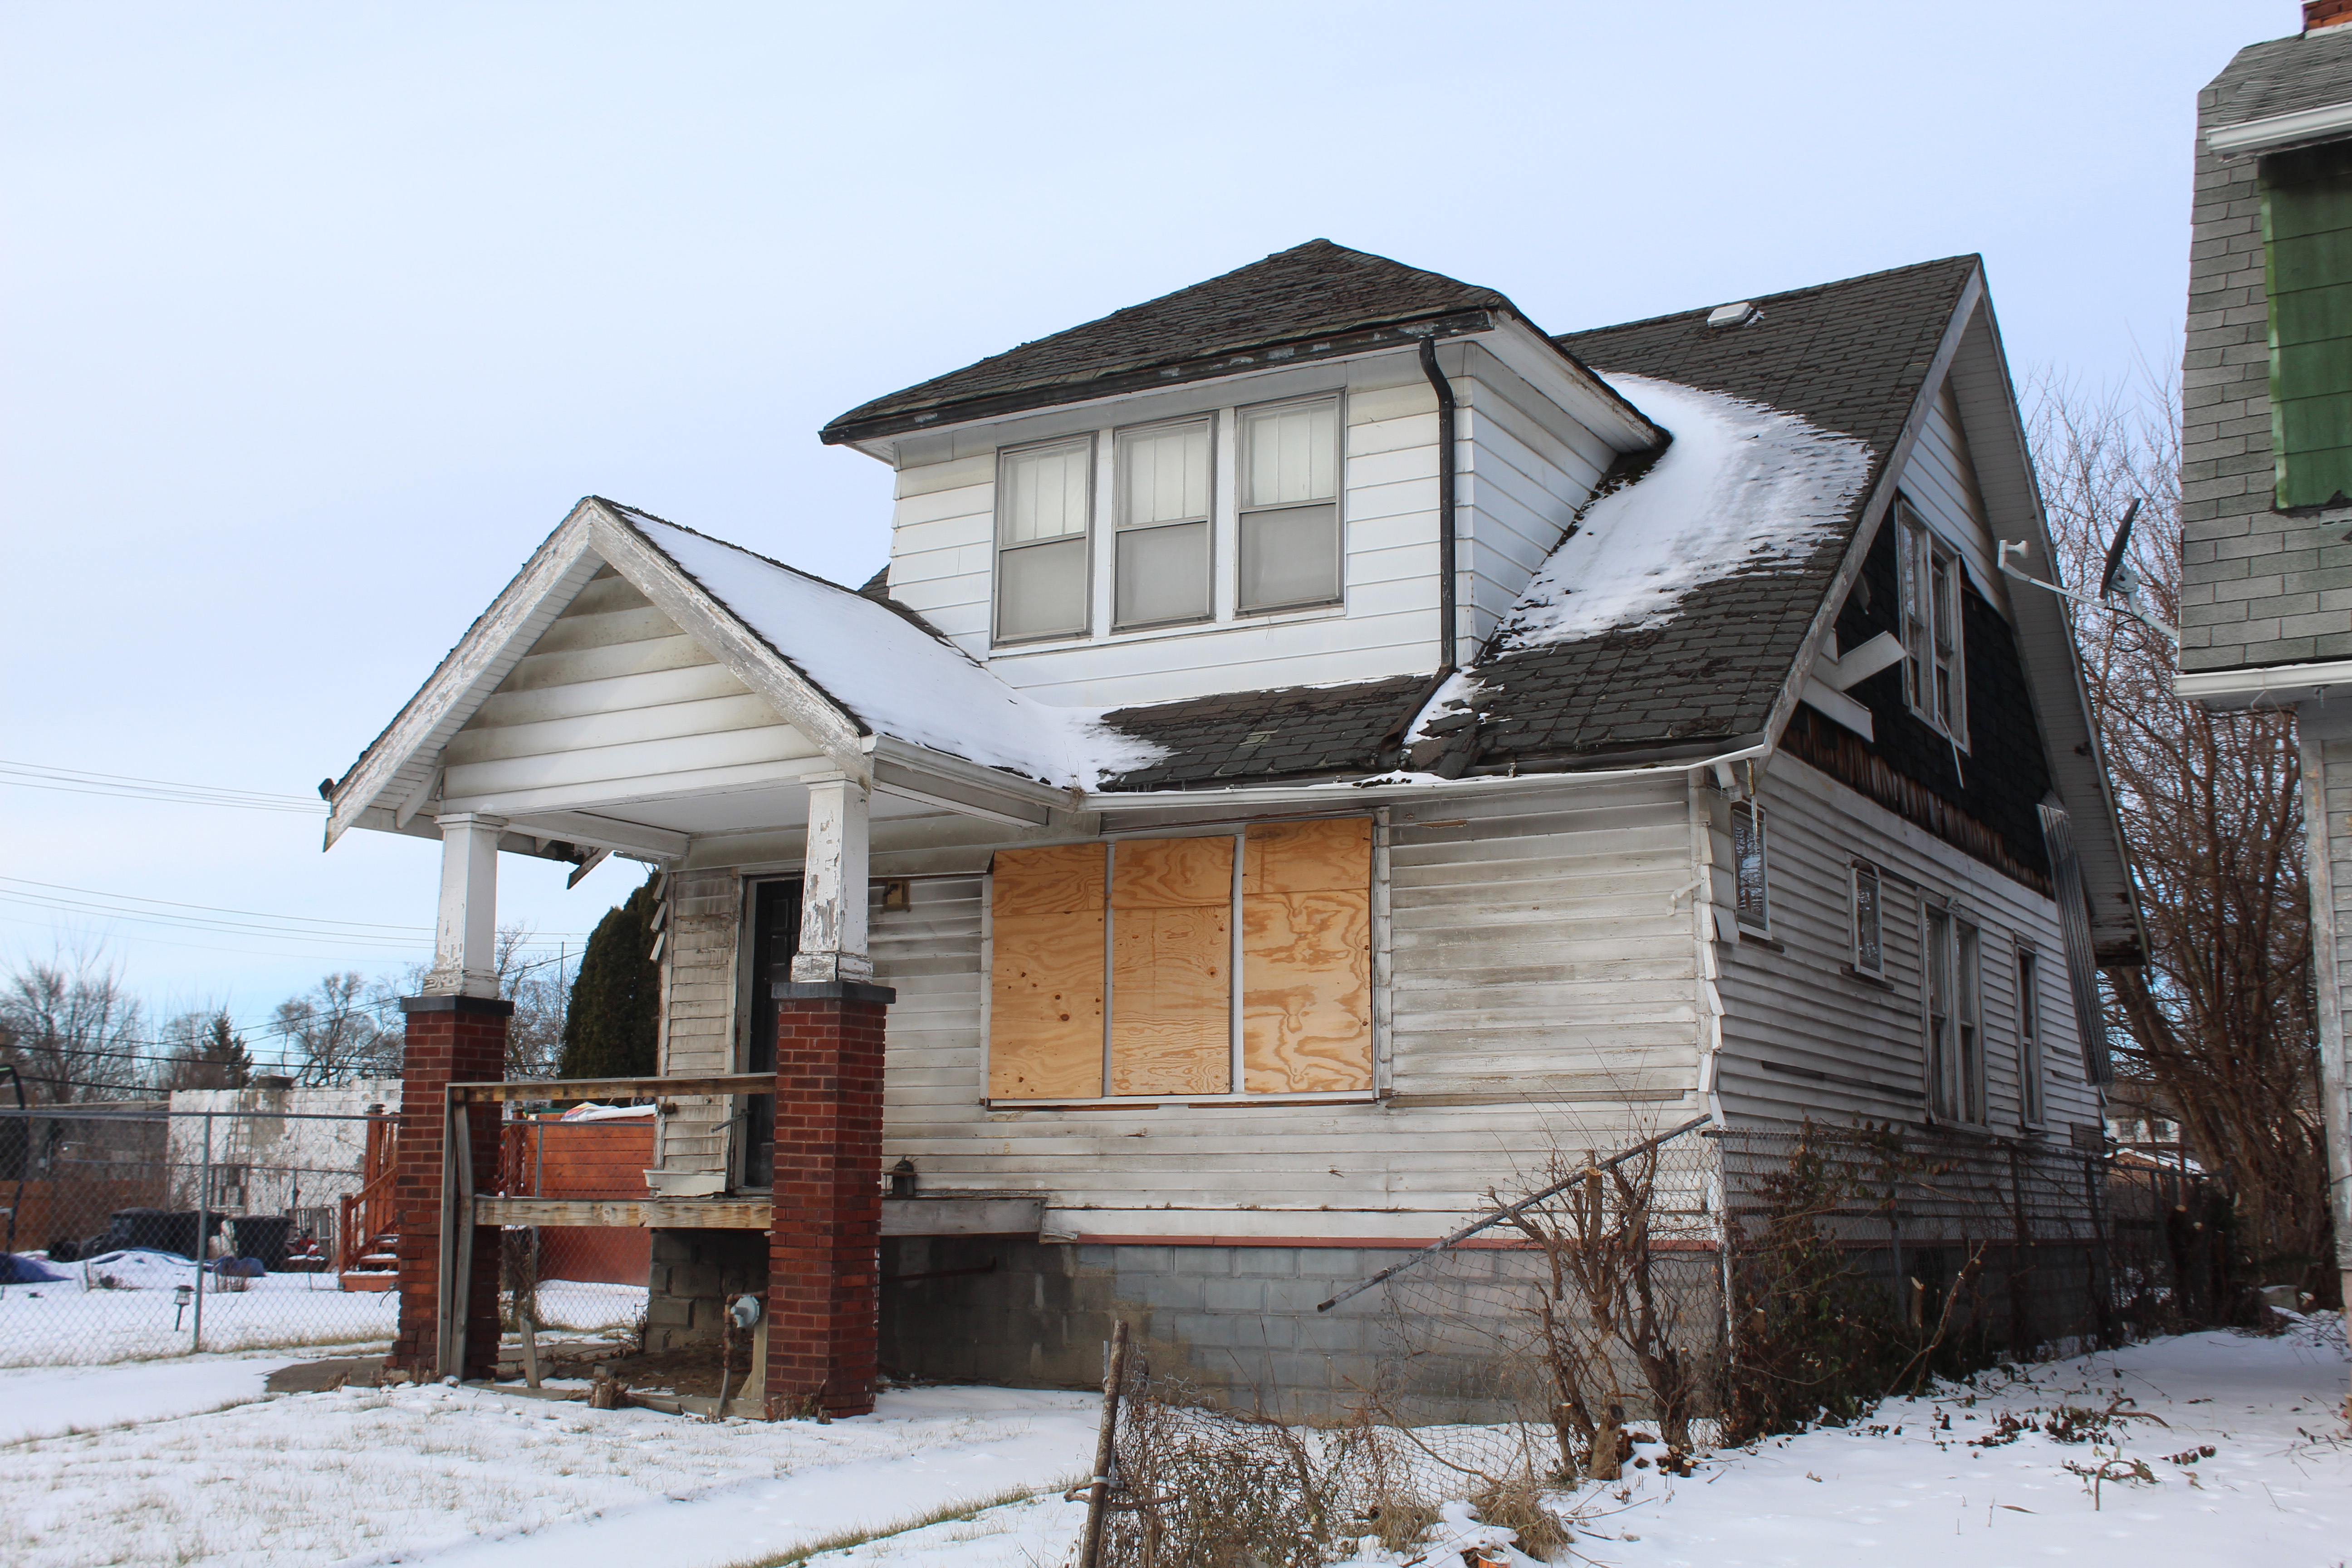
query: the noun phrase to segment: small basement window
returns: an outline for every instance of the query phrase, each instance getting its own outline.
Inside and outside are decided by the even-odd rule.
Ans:
[[[1755,801],[1748,800],[1734,803],[1731,813],[1738,924],[1760,933],[1769,933],[1765,813]]]

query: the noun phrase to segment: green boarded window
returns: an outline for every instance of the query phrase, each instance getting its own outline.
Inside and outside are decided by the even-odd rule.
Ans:
[[[2273,429],[2277,504],[2280,508],[2343,504],[2352,496],[2352,146],[2337,145],[2266,158],[2262,164],[2263,214],[2269,307]]]

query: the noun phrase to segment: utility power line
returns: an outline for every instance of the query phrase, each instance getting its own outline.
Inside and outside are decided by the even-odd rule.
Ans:
[[[0,760],[0,785],[169,804],[192,804],[318,816],[325,814],[325,801],[303,796],[106,773]]]

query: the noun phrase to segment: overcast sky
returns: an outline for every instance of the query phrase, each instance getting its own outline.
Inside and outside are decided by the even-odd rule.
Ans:
[[[1318,236],[1500,289],[1553,332],[1719,302],[1960,252],[1982,252],[2014,370],[2117,387],[2176,361],[2184,299],[2194,94],[2242,45],[2296,28],[2293,2],[1661,5],[605,5],[567,4],[0,6],[0,487],[9,607],[0,617],[0,760],[299,797],[344,770],[582,493],[600,492],[854,584],[887,554],[887,470],[814,437],[824,420],[871,397]],[[220,1003],[252,1022],[329,969],[384,970],[427,952],[437,851],[426,841],[358,832],[321,857],[317,816],[40,789],[0,778],[0,962],[99,946],[159,1008]],[[506,858],[501,910],[572,948],[642,871],[613,862],[567,894],[562,867]]]

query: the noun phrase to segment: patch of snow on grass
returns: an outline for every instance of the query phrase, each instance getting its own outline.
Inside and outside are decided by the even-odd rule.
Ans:
[[[1499,645],[1505,651],[1574,641],[1611,629],[1636,629],[1663,624],[1692,589],[1745,570],[1801,561],[1839,525],[1867,477],[1872,455],[1864,442],[1823,431],[1798,416],[1722,394],[1636,375],[1616,374],[1602,378],[1673,434],[1671,445],[1645,473],[1589,503],[1574,532],[1549,557],[1502,626]]]

